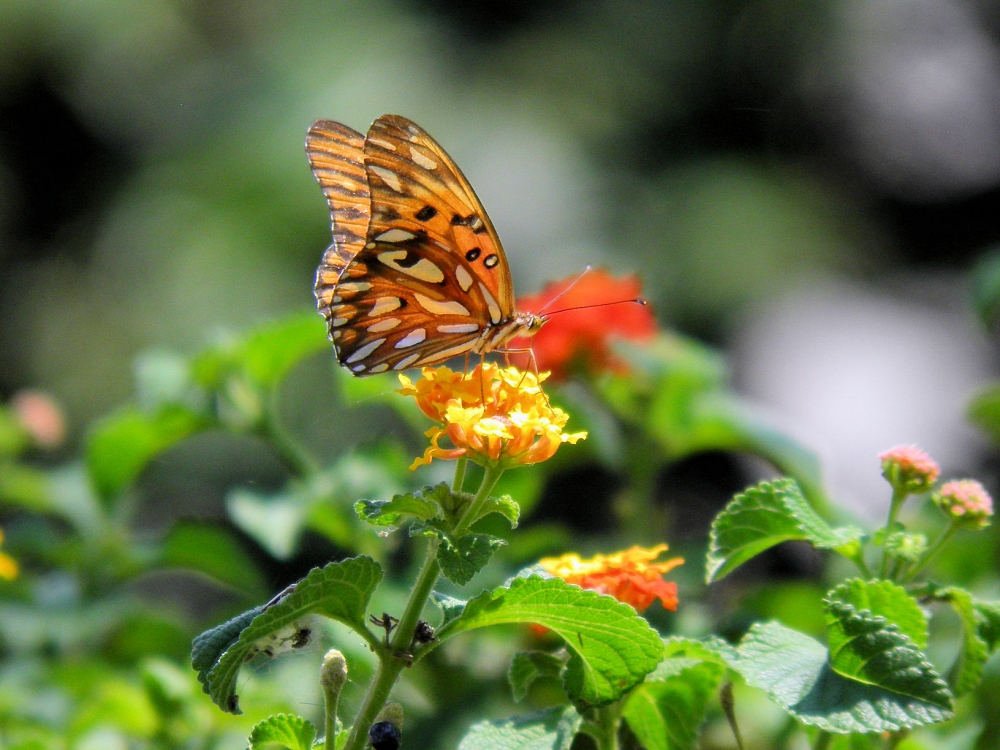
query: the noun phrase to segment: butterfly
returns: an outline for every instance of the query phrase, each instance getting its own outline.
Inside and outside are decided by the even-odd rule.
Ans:
[[[320,119],[308,129],[305,148],[313,173],[324,191],[331,213],[333,243],[326,249],[316,274],[315,295],[340,363],[358,376],[436,364],[458,355],[494,352],[515,337],[534,335],[548,317],[515,311],[511,272],[497,233],[470,184],[441,146],[415,123],[398,115],[385,115],[373,122],[366,136],[340,123]]]

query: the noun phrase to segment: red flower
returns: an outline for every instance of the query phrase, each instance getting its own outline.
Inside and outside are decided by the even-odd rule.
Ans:
[[[656,323],[649,306],[624,302],[641,296],[641,281],[634,275],[616,279],[602,268],[586,274],[554,304],[549,306],[550,301],[567,289],[575,279],[567,279],[549,283],[541,293],[521,298],[518,302],[518,310],[538,313],[548,306],[546,313],[556,310],[614,302],[623,302],[619,305],[576,310],[555,315],[530,339],[514,339],[510,348],[531,348],[534,353],[538,371],[552,371],[552,380],[564,380],[575,363],[579,363],[592,372],[607,370],[623,373],[627,368],[623,361],[613,355],[609,342],[615,338],[641,341],[650,339],[656,333]],[[524,370],[531,366],[528,354],[515,355],[514,361]]]

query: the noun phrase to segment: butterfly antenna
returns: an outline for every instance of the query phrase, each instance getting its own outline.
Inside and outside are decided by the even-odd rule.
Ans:
[[[537,315],[543,315],[546,309],[572,289],[593,267],[588,264],[579,275],[562,291],[550,300],[538,311]]]
[[[631,299],[585,305],[558,310],[547,313],[547,317],[557,314],[572,311],[624,304],[635,303],[644,306],[649,304],[647,300],[643,298],[635,298]]]

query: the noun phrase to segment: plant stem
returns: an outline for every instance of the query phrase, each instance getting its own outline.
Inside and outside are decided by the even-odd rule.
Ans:
[[[720,691],[720,703],[735,739],[738,750],[744,750],[744,746],[735,713],[735,705],[732,682],[726,682],[722,687]]]
[[[456,493],[461,492],[464,484],[468,460],[467,458],[464,457],[457,459],[455,474],[452,485],[452,491]]]
[[[596,719],[593,723],[597,731],[592,734],[596,742],[598,750],[619,750],[618,733],[620,725],[623,702],[620,701],[600,709],[596,709]]]
[[[380,645],[376,650],[379,660],[377,669],[361,707],[356,716],[347,741],[343,750],[363,750],[367,742],[368,730],[385,703],[401,671],[409,661],[395,654],[406,654],[411,645],[420,615],[439,576],[440,567],[437,561],[437,553],[440,542],[439,538],[431,537],[427,546],[425,557],[402,614],[392,636],[389,650]],[[458,534],[463,525],[469,525],[481,507],[504,470],[497,468],[487,468],[480,487],[459,523],[454,533]],[[456,482],[460,482],[464,477],[465,464],[456,467]]]
[[[485,470],[480,488],[455,527],[452,532],[455,537],[463,536],[468,529],[479,517],[480,512],[490,493],[505,470],[496,466],[488,465]]]
[[[834,736],[829,732],[821,730],[817,736],[816,740],[813,746],[813,750],[827,750]]]
[[[337,713],[340,691],[339,689],[331,690],[325,685],[323,689],[325,702],[325,733],[324,750],[335,750]]]
[[[906,491],[895,487],[892,494],[888,518],[883,531],[883,538],[882,542],[883,546],[882,555],[879,572],[879,578],[886,578],[888,570],[889,560],[889,556],[885,548],[885,537],[889,534],[892,527],[895,523],[900,510],[908,495]]]
[[[319,472],[320,466],[313,456],[282,425],[278,405],[279,393],[277,388],[272,388],[265,402],[263,428],[262,433],[272,441],[280,456],[296,476],[308,476]]]
[[[379,654],[379,663],[362,705],[357,714],[343,750],[363,750],[368,741],[368,731],[387,699],[399,675],[405,664],[403,660],[395,658],[389,653],[383,649]]]
[[[924,553],[917,561],[904,579],[904,583],[908,583],[913,580],[926,565],[958,530],[958,526],[953,520],[938,538]]]

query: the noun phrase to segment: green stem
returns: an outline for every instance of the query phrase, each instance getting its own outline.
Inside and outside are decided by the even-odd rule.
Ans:
[[[483,506],[488,498],[490,493],[505,470],[497,466],[488,465],[485,470],[480,488],[451,533],[456,537],[461,537],[467,532],[469,527],[478,519]]]
[[[888,518],[883,531],[883,535],[886,536],[890,533],[892,527],[896,522],[897,516],[909,493],[901,488],[894,488],[891,500]],[[879,578],[885,579],[888,572],[889,556],[885,547],[885,540],[883,537],[883,546],[882,555],[879,572]]]
[[[410,647],[422,611],[439,576],[440,568],[436,558],[440,541],[438,537],[431,537],[427,546],[425,557],[403,612],[393,633],[389,649],[380,646],[376,650],[379,660],[377,670],[360,709],[356,716],[344,750],[363,750],[367,742],[368,730],[387,700],[395,683],[408,660],[395,655],[406,653]],[[470,514],[474,509],[478,512],[502,473],[502,468],[487,469],[478,492],[458,525],[460,529],[468,519],[477,517]],[[461,481],[465,466],[456,466],[456,482]]]
[[[368,743],[368,731],[388,698],[392,688],[405,664],[403,660],[395,658],[383,649],[379,654],[379,663],[362,705],[357,714],[343,750],[363,750]]]
[[[953,520],[938,538],[924,553],[917,561],[904,579],[904,583],[908,583],[913,580],[926,565],[960,528]]]
[[[813,750],[827,750],[832,742],[833,736],[830,732],[824,731],[821,730],[817,736],[816,740],[813,746]]]
[[[336,738],[336,733],[337,712],[340,692],[339,688],[334,690],[324,686],[323,690],[325,702],[325,733],[324,750],[335,750]]]
[[[744,746],[738,724],[735,712],[735,702],[733,692],[733,686],[732,682],[726,682],[722,687],[720,691],[720,703],[735,739],[738,750],[744,750]]]
[[[885,744],[885,750],[894,750],[899,744],[899,743],[909,735],[910,731],[906,729],[891,733]]]
[[[278,389],[274,387],[266,398],[263,429],[264,435],[272,441],[280,456],[294,473],[299,476],[306,476],[320,472],[319,462],[282,426],[278,404]]]
[[[456,469],[452,487],[452,491],[456,493],[461,492],[464,484],[468,460],[467,458],[461,457],[456,462]]]
[[[597,750],[619,750],[618,735],[621,719],[622,701],[615,703],[600,709],[596,709],[596,720],[594,724],[597,731],[592,734],[597,744]]]

